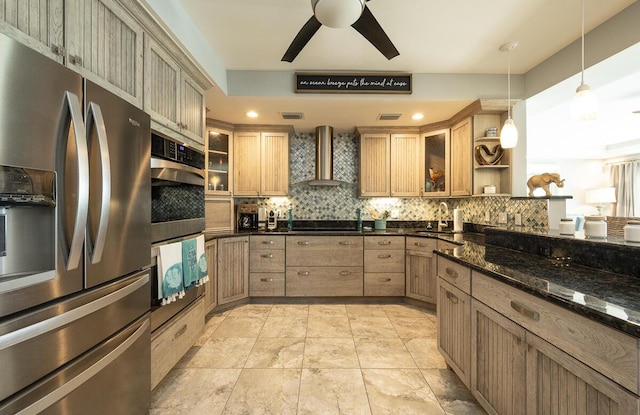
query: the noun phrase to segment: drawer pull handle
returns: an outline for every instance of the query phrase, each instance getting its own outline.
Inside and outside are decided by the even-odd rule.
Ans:
[[[174,339],[176,339],[183,335],[187,330],[187,324],[183,325],[174,335]]]
[[[513,301],[512,300],[510,304],[512,309],[513,309],[520,314],[526,317],[535,321],[539,321],[539,313],[530,309],[523,305],[517,302]]]
[[[299,271],[298,274],[300,276],[308,276],[311,274],[307,271]]]
[[[381,278],[383,277],[377,279],[379,280],[377,281],[382,282],[390,282],[391,280],[391,278]]]
[[[273,278],[261,278],[260,281],[263,282],[273,282]]]
[[[391,255],[389,254],[382,254],[378,255],[378,258],[381,259],[386,259],[391,258]]]
[[[349,271],[341,271],[339,274],[342,276],[346,276],[351,275],[351,272]]]
[[[273,254],[263,254],[262,253],[261,258],[265,258],[269,259],[273,258]]]
[[[342,245],[351,245],[354,243],[350,241],[340,241],[339,244]]]
[[[427,247],[427,244],[418,242],[415,242],[414,245],[418,247]]]
[[[262,244],[264,244],[273,245],[274,243],[274,241],[272,240],[265,240],[267,241],[263,241]]]
[[[308,245],[311,243],[308,241],[298,241],[297,244],[300,245]]]
[[[459,300],[458,297],[454,294],[448,291],[446,291],[446,296],[452,303],[457,304]]]
[[[457,271],[448,267],[445,267],[445,270],[446,274],[453,278],[457,278],[459,276],[457,272]]]
[[[390,245],[391,243],[391,241],[385,240],[381,241],[380,242],[379,240],[378,245]]]

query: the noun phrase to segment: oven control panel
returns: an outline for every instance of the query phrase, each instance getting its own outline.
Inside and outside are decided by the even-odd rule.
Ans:
[[[162,158],[174,161],[200,169],[204,169],[204,153],[177,142],[154,133],[152,133],[152,138],[151,153],[152,157]]]

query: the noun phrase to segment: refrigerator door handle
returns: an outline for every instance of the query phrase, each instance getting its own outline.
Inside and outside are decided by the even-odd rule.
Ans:
[[[82,256],[82,252],[84,237],[88,214],[89,188],[89,172],[87,142],[85,132],[85,126],[83,120],[83,115],[77,95],[66,90],[64,99],[69,111],[74,131],[74,136],[78,154],[77,160],[78,176],[77,191],[78,199],[73,231],[69,251],[67,262],[67,270],[72,270],[79,267]],[[63,118],[68,114],[63,111]],[[60,125],[65,125],[65,122],[61,122]]]
[[[97,134],[100,158],[102,182],[100,210],[100,216],[98,228],[93,246],[93,251],[90,255],[92,264],[96,264],[100,262],[102,257],[106,240],[110,212],[111,184],[110,157],[106,129],[104,120],[100,106],[92,101],[88,106],[86,123],[87,133],[87,137],[90,137],[90,130],[95,125]]]
[[[16,415],[38,414],[48,408],[75,390],[112,363],[133,345],[138,339],[142,337],[148,328],[150,323],[147,319],[143,324],[124,341],[108,354],[68,381],[58,388],[22,410],[16,413]]]

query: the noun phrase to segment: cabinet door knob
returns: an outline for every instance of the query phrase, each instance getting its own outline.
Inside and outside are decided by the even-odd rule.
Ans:
[[[453,278],[457,278],[459,276],[457,272],[457,271],[448,267],[445,267],[445,270],[446,274]]]
[[[381,282],[390,282],[391,280],[391,278],[378,278],[378,281]]]
[[[261,278],[260,281],[263,282],[273,282],[273,278]]]
[[[298,274],[300,276],[308,276],[311,274],[307,271],[299,271]]]
[[[391,243],[391,241],[385,240],[381,241],[380,242],[379,240],[378,245],[390,245]]]
[[[342,276],[346,276],[351,275],[351,272],[349,271],[341,271],[339,274]]]
[[[274,241],[272,240],[268,240],[266,241],[262,241],[262,245],[263,244],[273,245],[274,243]]]
[[[382,254],[378,255],[378,258],[381,259],[386,259],[391,258],[391,255],[389,254]]]
[[[422,243],[418,242],[415,242],[414,245],[418,247],[427,247],[427,244]]]
[[[457,296],[452,293],[448,291],[446,291],[446,296],[452,303],[457,304],[458,302],[459,301]]]
[[[298,241],[297,244],[300,245],[308,245],[311,243],[308,241]]]
[[[354,243],[350,241],[340,241],[339,244],[342,245],[351,245]]]
[[[262,253],[261,258],[265,258],[269,259],[273,258],[273,255],[271,254],[263,254]]]

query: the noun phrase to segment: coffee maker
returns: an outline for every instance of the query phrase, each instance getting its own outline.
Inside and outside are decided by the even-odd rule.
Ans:
[[[237,220],[237,230],[240,231],[258,230],[258,204],[236,204]]]

